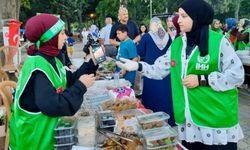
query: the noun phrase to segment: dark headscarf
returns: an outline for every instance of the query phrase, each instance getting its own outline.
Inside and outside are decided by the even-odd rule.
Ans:
[[[32,17],[28,20],[25,26],[25,34],[28,40],[34,43],[36,43],[44,33],[50,29],[54,24],[56,24],[59,19],[59,18],[49,14],[43,14]],[[55,35],[55,36],[45,43],[41,42],[41,45],[39,49],[34,45],[31,45],[28,49],[27,51],[28,55],[33,55],[38,51],[46,55],[51,56],[57,56],[60,50],[58,48],[58,34]]]
[[[243,28],[245,29],[250,27],[250,20],[245,19],[247,20],[244,21]]]
[[[207,55],[208,53],[208,36],[209,24],[211,24],[213,20],[214,12],[211,6],[206,2],[202,0],[186,0],[180,5],[180,9],[181,8],[192,18],[193,22],[192,30],[191,31],[186,33],[187,37],[187,45],[190,46],[198,45],[200,51],[200,55],[203,56]]]
[[[172,20],[174,25],[176,29],[176,37],[174,38],[177,38],[180,34],[181,30],[180,32],[180,27],[178,23],[178,21],[179,15],[175,15]]]

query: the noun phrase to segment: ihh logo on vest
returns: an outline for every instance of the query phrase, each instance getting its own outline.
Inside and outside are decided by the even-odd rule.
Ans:
[[[211,56],[207,55],[203,57],[199,56],[198,55],[197,60],[198,62],[196,64],[196,70],[207,71],[209,68],[209,64],[208,63],[210,59],[210,57]]]

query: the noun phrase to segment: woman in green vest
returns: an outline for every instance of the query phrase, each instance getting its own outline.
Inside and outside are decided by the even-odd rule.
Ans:
[[[65,25],[63,21],[57,17],[47,14],[43,14],[32,17],[28,20],[25,26],[25,33],[28,40],[35,44],[29,47],[27,51],[28,55],[23,66],[18,80],[10,121],[10,150],[53,150],[55,142],[54,137],[54,129],[58,120],[62,116],[71,116],[75,114],[82,104],[84,94],[90,86],[94,83],[95,79],[94,74],[97,68],[92,61],[83,64],[76,72],[66,71],[58,58],[56,57],[66,41],[67,37],[65,33],[64,25]]]
[[[191,150],[237,150],[237,142],[244,137],[238,121],[238,93],[236,87],[241,85],[244,79],[244,71],[240,60],[235,53],[233,48],[228,40],[224,36],[208,29],[213,19],[213,9],[209,4],[202,0],[186,0],[180,5],[178,22],[182,32],[185,32],[185,34],[175,39],[171,46],[169,51],[164,55],[158,58],[152,66],[144,62],[133,62],[129,60],[121,58],[121,62],[117,62],[118,66],[129,71],[133,70],[137,70],[141,71],[143,75],[149,78],[160,80],[171,72],[171,80],[173,100],[174,114],[175,120],[178,127],[179,138],[186,147]]]
[[[218,19],[214,19],[211,25],[211,30],[212,30],[218,33],[223,34],[223,32],[220,25],[221,24],[219,20]]]
[[[234,18],[228,18],[224,21],[226,22],[226,26],[227,32],[226,34],[228,39],[230,40],[236,50],[237,40],[236,35],[238,31],[237,26],[237,20]]]
[[[236,50],[246,50],[247,48],[250,49],[250,21],[247,19],[240,19],[239,28],[237,34],[237,45]]]

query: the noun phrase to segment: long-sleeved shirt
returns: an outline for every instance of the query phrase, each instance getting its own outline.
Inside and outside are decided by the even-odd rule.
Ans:
[[[219,72],[212,72],[212,73],[208,75],[209,85],[213,89],[216,91],[226,91],[241,85],[244,79],[244,72],[241,61],[240,60],[234,51],[234,50],[229,41],[225,38],[223,38],[221,45],[220,58],[219,62],[220,66],[219,68]],[[143,65],[142,70],[143,75],[149,78],[160,80],[170,73],[170,55],[171,51],[167,51],[167,53],[157,59],[153,65],[150,65],[144,62],[139,62]],[[186,55],[181,56],[186,58]]]
[[[64,91],[60,93],[56,93],[56,91],[52,84],[48,79],[45,74],[40,71],[33,72],[31,78],[30,78],[26,87],[20,99],[21,107],[26,110],[32,112],[40,112],[51,117],[64,116],[69,116],[73,115],[77,112],[81,105],[83,100],[83,95],[87,90],[86,86],[81,82],[80,83],[79,77],[84,74],[88,74],[95,73],[98,67],[93,64],[92,59],[87,63],[83,63],[81,67],[77,71],[73,73],[69,71],[66,72],[67,82],[67,87]],[[54,57],[47,56],[43,54],[39,53],[37,55],[44,57],[53,67],[56,71],[58,73]]]
[[[240,60],[234,51],[234,49],[230,43],[226,38],[223,38],[221,44],[220,50],[219,65],[219,71],[213,72],[208,75],[209,85],[213,90],[218,91],[226,91],[234,88],[241,85],[244,80],[244,72],[242,64]],[[187,121],[183,124],[178,126],[179,140],[184,140],[187,142],[201,142],[207,145],[219,145],[223,144],[224,145],[230,142],[237,142],[244,137],[242,130],[239,124],[229,128],[210,128],[200,127],[194,124],[192,121],[189,109],[185,108],[186,110],[185,116]],[[142,64],[142,71],[143,75],[149,78],[161,80],[168,74],[170,73],[170,51],[167,51],[167,53],[157,59],[153,65],[148,64],[143,62],[139,62]],[[185,51],[182,55],[182,60],[186,60]]]
[[[243,33],[241,32],[237,32],[237,35],[236,36],[238,41],[244,41],[244,43],[248,43],[249,41],[249,33],[247,32]]]

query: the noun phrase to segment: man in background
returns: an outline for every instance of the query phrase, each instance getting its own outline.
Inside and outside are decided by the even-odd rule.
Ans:
[[[103,44],[105,48],[105,55],[110,57],[115,58],[117,53],[116,49],[117,48],[110,44],[110,43],[109,39],[112,26],[112,21],[111,17],[107,17],[106,16],[105,21],[106,26],[103,27],[100,32],[100,36],[99,40],[100,44]]]

